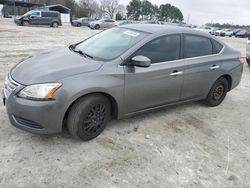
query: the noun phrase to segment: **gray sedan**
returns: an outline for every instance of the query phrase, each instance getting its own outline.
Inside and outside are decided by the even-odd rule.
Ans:
[[[241,79],[245,59],[236,51],[212,36],[202,32],[184,28],[171,26],[135,24],[118,27],[107,30],[77,44],[58,49],[45,51],[38,54],[34,54],[12,68],[5,82],[5,87],[3,91],[3,100],[6,105],[9,118],[11,123],[18,128],[34,133],[43,134],[48,134],[61,132],[64,122],[67,126],[69,131],[74,137],[89,140],[95,138],[103,131],[107,123],[111,118],[118,119],[125,118],[140,113],[184,102],[201,101],[212,107],[219,105],[224,99],[227,93],[238,85]]]
[[[116,21],[111,19],[102,19],[100,20],[94,21],[89,23],[89,27],[92,29],[104,29],[111,28],[115,26],[116,26]]]

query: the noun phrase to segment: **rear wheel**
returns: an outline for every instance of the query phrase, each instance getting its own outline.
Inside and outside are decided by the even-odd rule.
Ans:
[[[58,28],[59,24],[57,22],[53,22],[52,25],[52,27],[57,28]]]
[[[226,96],[226,95],[228,91],[228,80],[223,77],[222,77],[217,80],[216,81],[210,90],[210,91],[207,97],[204,102],[207,105],[212,107],[220,105]]]
[[[68,115],[67,124],[70,134],[76,138],[79,138],[86,141],[94,138],[98,136],[105,128],[106,124],[110,118],[111,114],[111,105],[109,101],[105,96],[98,94],[92,94],[94,95],[89,95],[82,98],[77,101],[71,108]]]

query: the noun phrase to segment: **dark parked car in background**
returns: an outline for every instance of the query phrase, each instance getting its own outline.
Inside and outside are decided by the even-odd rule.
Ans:
[[[14,20],[14,22],[18,25],[22,26],[33,25],[47,25],[53,27],[57,27],[62,25],[60,13],[56,11],[52,11],[36,10],[32,10],[21,16],[16,16]]]
[[[95,21],[95,19],[86,17],[82,17],[84,18],[80,18],[76,20],[73,20],[72,22],[72,26],[80,27],[83,26],[89,26],[89,23],[93,21]]]
[[[244,38],[248,38],[246,37],[250,36],[250,32],[246,30],[242,30],[240,31],[234,35],[236,36],[234,37]]]
[[[31,56],[13,67],[6,79],[3,94],[3,100],[6,105],[9,118],[11,123],[18,128],[34,133],[43,134],[57,133],[62,131],[63,124],[67,125],[69,131],[74,137],[89,140],[99,135],[104,129],[107,123],[111,118],[118,119],[124,118],[151,110],[185,102],[197,101],[202,100],[206,105],[214,107],[222,103],[228,92],[236,87],[241,79],[245,59],[235,50],[208,34],[190,29],[179,27],[143,24],[132,24],[117,27],[101,32],[94,36],[79,43],[58,49],[48,50]]]

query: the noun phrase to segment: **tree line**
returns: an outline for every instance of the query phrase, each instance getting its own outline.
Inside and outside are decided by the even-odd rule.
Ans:
[[[159,6],[153,4],[147,0],[132,0],[127,7],[127,16],[135,20],[143,19],[147,18],[148,19],[158,19],[162,21],[177,22],[183,21],[183,15],[179,8],[176,7],[170,4],[163,4]]]

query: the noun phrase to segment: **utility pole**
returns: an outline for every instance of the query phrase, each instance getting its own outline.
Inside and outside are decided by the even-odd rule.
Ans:
[[[13,4],[14,17],[15,15],[16,17],[16,7],[15,0],[12,0]]]

